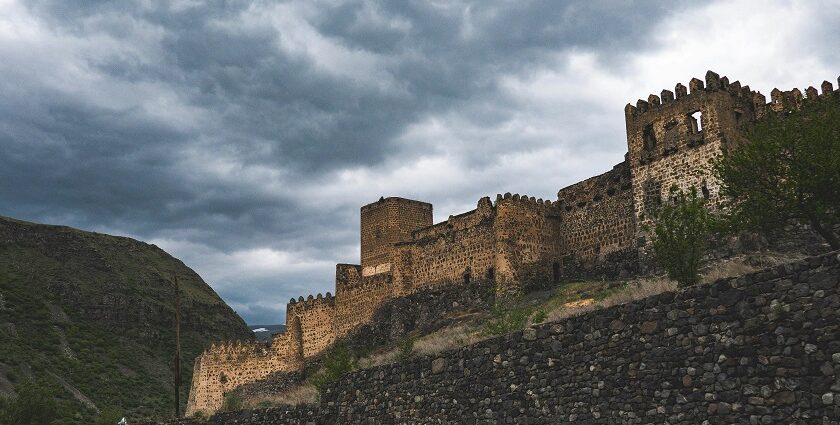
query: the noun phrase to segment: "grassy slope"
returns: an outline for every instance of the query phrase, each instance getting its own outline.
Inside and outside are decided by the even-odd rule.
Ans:
[[[178,276],[182,292],[182,405],[186,400],[194,358],[213,340],[253,338],[244,323],[195,272],[157,247],[127,238],[85,232],[65,227],[40,225],[0,217],[0,387],[0,391],[8,391],[15,383],[30,377],[46,380],[58,390],[64,424],[89,424],[96,412],[79,400],[86,397],[100,409],[111,406],[125,411],[130,419],[161,417],[171,414],[173,407],[172,360],[174,356],[174,317],[172,276]]]

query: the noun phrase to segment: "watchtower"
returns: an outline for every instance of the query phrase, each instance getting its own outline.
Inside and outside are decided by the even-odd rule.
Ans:
[[[390,271],[395,252],[394,244],[411,240],[413,231],[433,225],[432,204],[424,202],[395,197],[389,197],[361,207],[361,263],[363,276],[368,276],[386,271]]]
[[[711,176],[711,163],[729,144],[734,142],[741,128],[764,112],[765,98],[759,93],[751,92],[748,86],[741,87],[739,82],[730,83],[727,77],[722,77],[711,71],[707,71],[705,81],[695,78],[690,81],[688,88],[681,84],[677,84],[674,91],[663,90],[659,96],[652,94],[646,100],[639,100],[635,106],[628,104],[625,109],[629,161],[631,169],[634,207],[640,247],[645,245],[644,225],[650,222],[652,212],[673,186],[686,191],[694,188],[698,195],[710,200],[712,206],[717,202],[719,184]]]

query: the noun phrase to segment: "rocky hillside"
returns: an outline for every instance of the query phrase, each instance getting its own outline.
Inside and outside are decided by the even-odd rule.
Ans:
[[[106,408],[119,408],[131,419],[166,417],[172,413],[174,400],[172,370],[174,354],[174,276],[178,276],[182,297],[182,404],[186,402],[194,358],[213,340],[252,339],[253,335],[244,322],[194,271],[156,246],[128,238],[81,231],[67,227],[36,224],[0,217],[0,394],[13,392],[16,384],[31,378],[43,382],[56,390],[64,424],[90,424],[97,411]]]

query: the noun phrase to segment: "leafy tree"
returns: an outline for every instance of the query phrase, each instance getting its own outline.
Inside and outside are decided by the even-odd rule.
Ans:
[[[700,281],[699,268],[706,241],[711,229],[711,219],[703,198],[697,196],[696,190],[685,192],[674,187],[670,191],[670,200],[663,203],[654,214],[655,218],[654,237],[652,243],[657,261],[667,272],[669,277],[682,285],[693,285]]]
[[[715,164],[714,172],[722,184],[721,194],[728,200],[726,207],[729,223],[734,229],[767,230],[780,227],[792,220],[807,224],[828,242],[832,249],[840,249],[840,239],[835,229],[840,222],[840,103],[834,96],[824,96],[816,99],[807,99],[801,109],[770,115],[747,131],[743,140]]]
[[[58,407],[52,391],[42,384],[34,381],[25,381],[16,387],[17,395],[9,398],[5,398],[0,401],[0,423],[22,425],[50,425],[57,417]]]

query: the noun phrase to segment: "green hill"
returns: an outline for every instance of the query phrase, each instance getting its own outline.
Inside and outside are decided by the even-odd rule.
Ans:
[[[212,341],[254,338],[244,321],[191,269],[156,246],[126,238],[82,231],[66,227],[36,224],[0,217],[0,395],[12,393],[16,385],[32,379],[44,382],[56,391],[63,424],[90,424],[98,409],[117,408],[132,419],[169,417],[173,411],[174,305],[173,276],[178,276],[182,297],[182,405],[186,402],[194,358]]]

